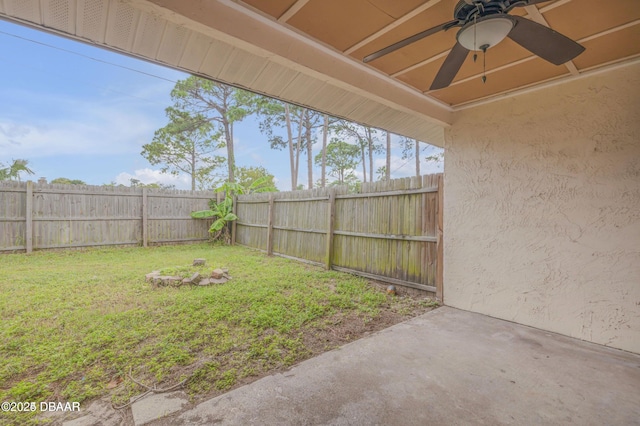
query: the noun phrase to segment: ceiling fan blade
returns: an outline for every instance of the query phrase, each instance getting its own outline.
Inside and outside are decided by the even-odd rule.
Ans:
[[[448,29],[458,23],[457,19],[426,30],[409,37],[384,48],[369,55],[363,58],[363,62],[367,63],[386,55],[435,33],[439,32],[439,31]]]
[[[519,16],[511,16],[516,22],[514,27],[507,36],[526,49],[538,56],[556,65],[560,65],[573,59],[583,52],[585,48],[576,42],[550,28]]]
[[[450,52],[444,62],[437,74],[429,90],[436,90],[444,88],[450,85],[467,57],[469,51],[458,42],[456,44]]]

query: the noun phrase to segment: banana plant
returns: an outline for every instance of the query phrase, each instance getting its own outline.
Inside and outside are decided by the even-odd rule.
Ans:
[[[196,211],[191,213],[191,217],[197,219],[203,219],[216,218],[209,228],[209,232],[214,240],[221,239],[228,243],[230,242],[229,230],[227,224],[232,221],[239,219],[232,211],[233,204],[233,200],[230,196],[226,196],[219,204],[212,200],[210,204],[211,210]]]
[[[231,240],[228,223],[238,219],[237,215],[233,214],[233,195],[241,195],[260,192],[268,192],[277,190],[276,188],[269,185],[267,177],[260,177],[246,187],[238,183],[232,182],[226,182],[220,187],[216,189],[216,192],[224,192],[225,196],[223,200],[219,203],[214,200],[209,201],[210,210],[196,211],[191,213],[191,217],[195,219],[203,219],[216,218],[210,227],[209,232],[214,240],[221,239],[229,244]]]
[[[214,191],[219,192],[224,192],[225,194],[238,195],[242,195],[254,193],[273,192],[278,190],[270,184],[269,176],[263,176],[256,179],[248,185],[243,185],[237,182],[226,182]]]

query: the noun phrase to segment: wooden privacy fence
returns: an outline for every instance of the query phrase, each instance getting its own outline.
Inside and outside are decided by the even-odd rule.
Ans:
[[[239,219],[235,224],[233,240],[239,244],[264,250],[268,253],[293,258],[374,279],[434,292],[441,298],[442,290],[442,173],[426,176],[363,184],[359,194],[351,194],[343,187],[276,193],[251,194],[238,197],[235,207]]]
[[[0,182],[0,251],[25,250],[30,253],[33,249],[64,248],[134,244],[146,246],[151,244],[198,241],[207,240],[211,220],[195,220],[189,217],[191,211],[208,209],[208,201],[217,195],[210,191],[192,191],[100,186],[49,184],[36,184],[30,182]]]

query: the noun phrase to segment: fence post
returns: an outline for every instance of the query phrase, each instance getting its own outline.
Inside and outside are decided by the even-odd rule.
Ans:
[[[31,253],[33,250],[33,182],[29,180],[26,187],[26,207],[25,205],[26,212],[25,237],[26,253]]]
[[[148,247],[148,189],[145,187],[143,187],[142,192],[142,233],[143,247]]]
[[[325,268],[329,270],[331,269],[333,250],[333,232],[335,217],[335,203],[336,191],[334,187],[330,191],[328,209],[327,231],[326,242]]]
[[[436,298],[439,303],[444,304],[443,285],[444,260],[443,247],[443,217],[444,213],[443,192],[443,174],[440,174],[437,179],[438,186],[437,211],[437,259],[436,282]]]
[[[272,256],[273,254],[273,232],[274,210],[274,200],[273,193],[269,193],[269,208],[268,213],[267,236],[267,245],[266,249],[267,251],[267,255]]]
[[[236,239],[236,224],[237,220],[232,221],[231,232],[231,245],[235,245]],[[237,215],[237,207],[238,197],[233,195],[232,213],[236,215]]]

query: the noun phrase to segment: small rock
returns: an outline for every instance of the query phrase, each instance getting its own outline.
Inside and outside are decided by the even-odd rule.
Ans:
[[[193,260],[193,266],[200,266],[205,265],[206,261],[207,260],[202,258],[198,258]]]
[[[218,279],[222,278],[225,273],[222,269],[214,269],[211,273],[211,278]]]
[[[200,280],[198,283],[199,286],[207,286],[211,284],[211,280],[208,278],[207,278]]]
[[[176,276],[157,276],[153,278],[152,282],[155,286],[162,287],[170,286],[179,287],[182,283],[182,277]]]
[[[396,295],[397,293],[396,287],[393,285],[389,285],[386,290],[388,294],[392,295]]]
[[[215,279],[217,278],[213,278],[209,279],[210,283],[215,284],[222,284],[228,281],[229,280],[225,278]]]
[[[166,283],[165,276],[159,276],[159,275],[152,278],[152,284],[157,287],[162,287],[166,285]]]
[[[222,273],[228,274],[229,270],[228,268],[219,268],[224,272]]]
[[[153,271],[150,273],[145,275],[145,281],[148,282],[152,282],[154,278],[160,275],[160,271]]]
[[[196,272],[196,273],[193,274],[189,279],[192,283],[197,284],[201,279],[202,278],[200,274]]]
[[[192,284],[192,280],[189,278],[184,278],[182,281],[182,285],[190,285]]]
[[[179,276],[170,276],[168,280],[168,285],[175,286],[173,287],[178,287],[182,285],[182,282],[183,278]]]

